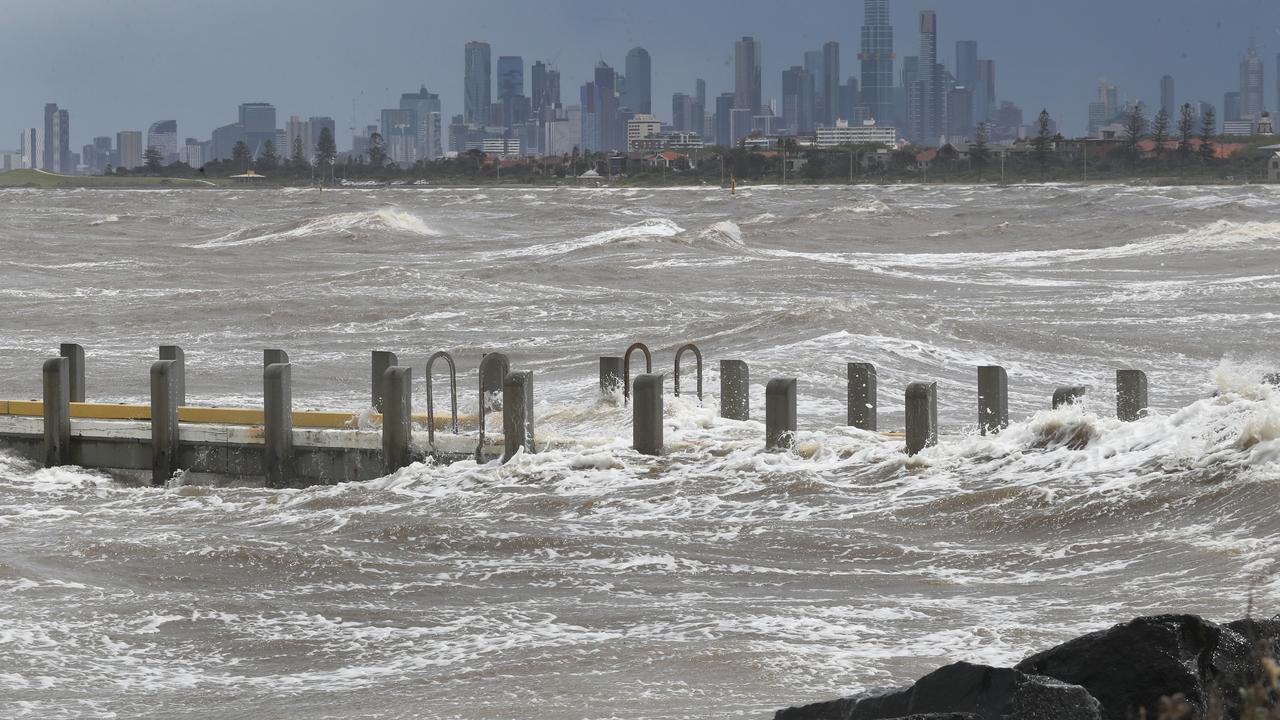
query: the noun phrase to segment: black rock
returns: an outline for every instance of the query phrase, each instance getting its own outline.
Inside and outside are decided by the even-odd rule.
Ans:
[[[1251,644],[1238,632],[1191,615],[1166,615],[1141,618],[1101,631],[1089,634],[1028,658],[1016,666],[1018,671],[1045,676],[1086,688],[1101,704],[1103,717],[1109,720],[1129,720],[1144,710],[1148,717],[1157,717],[1160,698],[1180,693],[1199,713],[1204,711],[1211,697],[1217,696],[1229,713],[1237,706],[1239,694],[1236,690],[1249,676]]]
[[[1099,703],[1081,687],[1008,669],[956,662],[922,678],[909,689],[857,700],[845,699],[781,711],[775,715],[776,720],[896,720],[903,718],[942,720],[1100,720]]]

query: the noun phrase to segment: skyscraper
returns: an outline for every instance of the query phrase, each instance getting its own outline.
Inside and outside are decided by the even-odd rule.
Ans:
[[[381,110],[380,132],[383,138],[384,146],[388,161],[402,168],[411,167],[416,160],[416,129],[417,125],[414,110],[395,108]]]
[[[978,69],[978,42],[970,40],[964,40],[956,42],[956,58],[955,75],[957,84],[971,89],[976,88]]]
[[[695,103],[694,98],[684,93],[677,92],[672,95],[672,106],[671,125],[676,132],[700,132],[700,128],[696,128],[693,119]]]
[[[814,129],[814,78],[803,66],[793,66],[782,73],[783,120],[787,129],[793,134],[811,133]]]
[[[1242,120],[1242,101],[1240,92],[1236,91],[1224,93],[1223,114],[1222,120],[1225,122],[1237,122]]]
[[[269,103],[244,103],[239,106],[239,124],[243,133],[243,139],[249,147],[250,152],[253,157],[259,156],[266,141],[270,140],[274,144],[276,140],[276,109]],[[288,149],[277,147],[277,152],[283,156],[287,156]]]
[[[1174,80],[1172,76],[1168,75],[1164,75],[1161,80],[1160,86],[1161,108],[1171,120],[1175,117],[1176,107]]]
[[[42,168],[50,172],[59,173],[70,173],[74,168],[70,149],[69,130],[69,115],[67,110],[61,109],[54,103],[47,103],[44,110],[44,129],[42,155]]]
[[[864,22],[861,35],[861,51],[858,56],[861,64],[861,81],[862,103],[868,107],[872,118],[883,124],[889,124],[894,116],[894,61],[893,28],[890,22],[889,0],[864,0]]]
[[[521,56],[500,56],[497,61],[497,80],[498,100],[502,101],[524,94],[524,64]]]
[[[336,147],[336,125],[333,117],[323,116],[310,116],[307,121],[310,130],[311,144],[308,149],[308,156],[315,156],[317,148],[324,129],[328,129],[330,137],[334,142]]]
[[[694,97],[695,105],[693,115],[693,131],[705,136],[709,134],[706,127],[707,119],[711,113],[707,113],[707,106],[706,83],[704,79],[699,78],[695,80],[695,92]]]
[[[489,121],[490,107],[492,103],[492,76],[490,46],[487,42],[466,42],[464,53],[464,123],[483,125]]]
[[[530,93],[531,107],[531,112],[536,116],[538,116],[545,101],[546,91],[546,77],[547,67],[545,63],[541,61],[536,61],[531,67],[531,89]]]
[[[761,64],[761,43],[750,36],[745,36],[735,43],[735,107],[749,109],[753,115],[759,112],[762,103]]]
[[[39,168],[42,161],[43,148],[42,137],[38,128],[31,128],[22,130],[20,141],[20,150],[22,157],[22,163],[25,168],[34,169]]]
[[[974,107],[975,123],[988,122],[995,113],[997,97],[996,88],[996,75],[995,62],[991,60],[979,60],[977,64],[977,72],[974,89]]]
[[[618,78],[617,72],[605,62],[601,61],[596,64],[594,75],[594,83],[598,98],[597,108],[600,144],[596,149],[607,150],[625,149],[625,122],[619,113]]]
[[[163,120],[152,123],[147,132],[147,148],[153,147],[160,151],[162,162],[168,164],[178,161],[178,147],[177,124],[175,120]]]
[[[401,94],[400,108],[412,110],[414,115],[415,155],[417,159],[434,160],[442,155],[438,128],[433,134],[431,125],[432,113],[441,113],[441,103],[438,95],[427,91],[423,85],[418,92]]]
[[[308,121],[298,116],[290,116],[285,128],[286,134],[284,147],[277,147],[276,152],[279,157],[292,158],[296,146],[303,160],[310,162],[312,157],[314,144],[311,135],[311,129]]]
[[[143,149],[142,145],[143,135],[142,131],[119,131],[117,135],[116,145],[118,158],[117,163],[118,167],[130,169],[142,166]]]
[[[1240,63],[1241,119],[1247,119],[1256,120],[1260,119],[1265,108],[1264,95],[1264,62],[1257,52],[1255,42],[1251,39],[1249,50]]]
[[[716,98],[714,119],[715,135],[715,145],[729,147],[733,146],[732,127],[732,110],[736,103],[736,93],[723,93]]]
[[[821,123],[829,127],[834,127],[837,119],[841,117],[841,99],[839,43],[835,41],[829,41],[823,45],[823,71],[821,76],[815,76],[815,84],[821,78],[822,89],[821,94],[823,98]]]
[[[919,89],[918,93],[920,106],[918,124],[913,130],[916,139],[927,144],[937,143],[943,130],[942,115],[942,77],[937,61],[937,22],[936,13],[931,10],[925,10],[920,12],[920,51],[917,70]]]
[[[625,61],[625,75],[626,79],[625,92],[622,104],[637,114],[652,114],[651,77],[651,59],[648,51],[641,47],[635,47],[627,53]]]

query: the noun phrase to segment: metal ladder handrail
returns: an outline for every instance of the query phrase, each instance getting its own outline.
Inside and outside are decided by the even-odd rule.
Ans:
[[[486,371],[492,362],[500,363],[502,372],[501,376],[503,380],[510,371],[510,362],[508,357],[501,353],[488,353],[483,356],[478,369],[478,418],[479,438],[476,453],[476,463],[482,462],[482,454],[485,437],[485,419],[486,411],[484,379]]]
[[[703,359],[702,354],[697,346],[692,343],[688,343],[677,350],[675,357],[674,368],[674,396],[680,396],[680,363],[682,355],[687,351],[691,351],[695,354],[696,363],[697,385],[697,393],[700,403],[703,399]]]
[[[452,428],[454,435],[458,433],[457,381],[455,361],[447,351],[439,351],[432,355],[426,365],[426,398],[428,421],[428,431],[429,441],[434,447],[435,435],[435,419],[433,397],[433,365],[436,360],[443,359],[447,362],[450,376],[451,405]]]
[[[646,373],[652,373],[652,355],[649,349],[644,343],[637,342],[629,346],[623,356],[624,374],[624,405],[628,403],[631,391],[630,384],[630,359],[632,354],[635,350],[639,350],[644,353],[646,364]]]

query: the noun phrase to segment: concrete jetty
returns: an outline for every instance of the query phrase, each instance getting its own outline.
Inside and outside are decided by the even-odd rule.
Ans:
[[[163,346],[150,368],[150,403],[135,405],[86,402],[86,350],[69,342],[43,363],[41,400],[0,400],[0,446],[46,466],[76,465],[155,485],[174,482],[240,482],[285,487],[374,479],[427,459],[440,463],[508,461],[520,451],[533,452],[550,445],[581,445],[567,438],[535,439],[533,373],[514,369],[504,353],[483,354],[476,372],[477,416],[459,416],[457,372],[454,358],[444,351],[433,354],[422,373],[427,414],[414,414],[414,368],[401,366],[394,351],[372,351],[370,399],[375,412],[338,412],[294,409],[292,394],[293,365],[283,349],[263,350],[263,404],[260,409],[188,406],[185,352],[176,345]],[[599,357],[599,382],[602,393],[623,390],[632,412],[633,449],[644,455],[663,455],[665,375],[652,373],[653,353],[643,343],[633,343],[622,356]],[[932,380],[909,383],[904,393],[905,431],[880,434],[904,439],[904,452],[913,456],[938,443],[938,384]],[[764,449],[778,453],[792,450],[799,427],[797,379],[772,378],[764,388]],[[877,433],[878,395],[876,368],[868,362],[847,362],[847,425]],[[977,428],[983,434],[998,433],[1009,425],[1007,371],[995,365],[977,368]],[[745,360],[720,360],[720,415],[728,420],[750,421],[749,367]],[[1140,369],[1116,370],[1116,418],[1130,423],[1148,414],[1148,379]],[[436,414],[433,390],[435,364],[442,359],[449,368],[449,413]],[[691,351],[696,359],[698,401],[703,401],[702,350],[688,342],[674,351],[675,393],[680,393],[681,356]],[[1051,401],[1054,408],[1084,401],[1088,389],[1078,384],[1056,387]],[[631,378],[630,359],[636,351],[644,355],[646,372]],[[501,412],[501,434],[486,432],[486,415]]]

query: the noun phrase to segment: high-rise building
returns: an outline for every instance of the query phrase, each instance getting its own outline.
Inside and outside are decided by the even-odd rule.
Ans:
[[[814,77],[803,66],[793,66],[782,73],[783,124],[791,134],[805,134],[814,132]]]
[[[978,41],[966,40],[956,42],[956,57],[955,76],[957,84],[973,90],[976,98],[976,90],[978,82]]]
[[[336,124],[333,118],[326,116],[310,116],[307,121],[310,130],[311,142],[308,149],[309,155],[314,158],[323,130],[327,129],[336,146]]]
[[[464,123],[469,124],[484,125],[488,123],[490,110],[492,103],[492,74],[490,44],[474,41],[466,43],[464,53]]]
[[[861,33],[861,51],[858,56],[861,64],[861,82],[862,104],[868,107],[871,117],[881,124],[889,124],[895,116],[894,105],[894,57],[893,28],[890,21],[889,0],[864,0],[864,23]]]
[[[708,137],[706,126],[709,116],[707,102],[706,83],[704,79],[699,78],[695,80],[695,91],[694,95],[695,105],[693,115],[693,131],[702,133],[704,138]]]
[[[296,146],[304,160],[310,163],[315,149],[309,122],[298,116],[291,116],[286,124],[285,141],[283,147],[277,147],[276,152],[278,156],[292,158]]]
[[[498,100],[502,101],[524,94],[524,64],[522,56],[500,56],[497,61],[497,78]]]
[[[433,160],[442,156],[439,131],[432,134],[429,120],[432,113],[441,113],[441,103],[438,95],[427,91],[425,87],[420,87],[419,92],[402,94],[400,100],[400,108],[414,111],[415,159]]]
[[[946,130],[947,142],[954,143],[973,137],[976,126],[973,107],[974,93],[971,89],[958,84],[947,93],[946,107],[947,111],[947,125]]]
[[[202,167],[205,163],[205,153],[206,143],[201,142],[195,138],[186,138],[184,145],[179,148],[179,161],[184,163],[193,168],[197,168]]]
[[[723,93],[716,98],[715,109],[715,145],[728,147],[734,145],[731,129],[731,112],[735,105],[736,99],[736,93]]]
[[[840,108],[839,117],[846,119],[849,124],[860,125],[866,118],[860,116],[858,108],[863,107],[864,111],[866,106],[859,106],[859,82],[856,76],[849,76],[845,84],[841,87],[840,96]],[[861,114],[869,116],[869,112]]]
[[[822,90],[821,95],[823,99],[821,123],[827,126],[834,126],[837,119],[841,119],[840,48],[839,43],[835,41],[829,41],[823,45],[823,73],[819,76],[813,76],[816,84],[821,77]]]
[[[729,112],[730,119],[729,124],[730,141],[728,146],[737,146],[740,141],[750,136],[755,123],[754,115],[749,108],[732,108]]]
[[[546,104],[546,86],[547,65],[541,61],[536,61],[531,67],[531,87],[530,92],[531,112],[534,116],[538,116],[544,104]]]
[[[1265,109],[1264,92],[1264,62],[1257,52],[1255,43],[1251,40],[1249,50],[1240,64],[1241,119],[1256,120],[1260,119]]]
[[[42,157],[42,168],[50,172],[67,174],[74,170],[69,135],[69,114],[67,110],[61,109],[54,103],[47,103],[44,110],[44,127]]]
[[[920,116],[919,79],[919,58],[915,56],[904,56],[901,74],[902,106],[897,113],[897,123],[904,130],[901,134],[905,137],[914,139],[915,129],[918,125]]]
[[[1160,107],[1172,121],[1176,114],[1176,105],[1174,79],[1169,75],[1164,75],[1161,80],[1160,85]]]
[[[239,106],[239,122],[246,142],[253,157],[259,156],[266,141],[276,142],[276,109],[269,103],[244,103]],[[287,150],[277,147],[277,152],[283,155],[287,155]]]
[[[402,168],[410,167],[416,162],[417,124],[414,110],[395,108],[381,110],[380,131],[388,161]]]
[[[761,56],[761,43],[748,35],[735,42],[735,107],[749,109],[753,115],[760,111],[762,103]]]
[[[918,124],[913,130],[914,138],[929,145],[937,143],[943,132],[942,93],[942,75],[937,60],[937,14],[931,10],[925,10],[920,13],[919,25],[920,33],[920,51],[918,63],[919,102],[920,106]]]
[[[672,95],[672,107],[671,124],[674,132],[698,132],[700,128],[695,130],[693,115],[695,103],[694,98],[684,93],[677,92]]]
[[[594,149],[610,151],[622,150],[626,148],[625,131],[625,119],[620,112],[620,101],[618,91],[619,78],[617,72],[605,62],[599,61],[594,69],[594,84],[597,95],[595,110],[598,127],[599,143]]]
[[[37,127],[22,130],[20,138],[20,150],[23,167],[30,169],[37,169],[42,164],[43,145],[41,132]]]
[[[101,172],[105,170],[106,166],[111,163],[112,151],[112,139],[107,136],[98,136],[93,139],[94,158],[91,168],[97,172]]]
[[[143,163],[143,131],[121,131],[117,133],[116,144],[118,156],[117,167],[129,169],[140,167]]]
[[[152,123],[147,132],[146,148],[154,147],[160,152],[163,163],[168,164],[178,161],[178,148],[177,125],[176,120],[163,120]]]
[[[645,48],[636,46],[627,53],[625,61],[625,72],[626,82],[622,105],[629,108],[636,114],[652,114],[651,73],[651,56]]]
[[[996,77],[995,62],[991,60],[979,60],[977,64],[977,72],[974,91],[975,124],[989,121],[995,112],[997,98],[996,89]]]
[[[1228,92],[1224,94],[1223,113],[1222,121],[1227,122],[1237,122],[1243,119],[1241,92]]]

